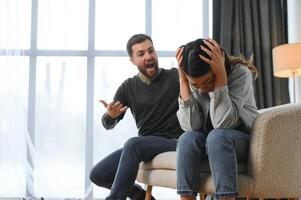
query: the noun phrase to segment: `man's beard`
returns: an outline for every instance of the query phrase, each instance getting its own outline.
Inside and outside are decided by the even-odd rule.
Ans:
[[[156,62],[153,67],[154,69],[155,67],[156,73],[151,76],[150,77],[147,73],[147,68],[146,68],[142,67],[144,68],[138,67],[139,72],[145,76],[145,77],[150,78],[156,75],[158,71],[158,65]]]

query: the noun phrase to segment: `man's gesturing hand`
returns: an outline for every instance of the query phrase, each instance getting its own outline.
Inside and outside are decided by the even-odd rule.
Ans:
[[[118,116],[126,111],[128,107],[126,106],[122,106],[124,105],[119,102],[120,101],[114,102],[112,102],[108,104],[108,103],[103,100],[99,100],[105,107],[107,109],[107,113],[110,117],[114,119],[118,117]]]

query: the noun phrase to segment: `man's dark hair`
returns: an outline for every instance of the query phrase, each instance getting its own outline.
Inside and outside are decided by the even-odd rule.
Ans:
[[[133,35],[128,41],[127,44],[127,51],[129,56],[132,57],[133,49],[132,51],[132,46],[136,44],[138,44],[144,42],[146,40],[152,41],[150,42],[153,43],[153,42],[150,36],[149,36],[145,34],[137,34]]]

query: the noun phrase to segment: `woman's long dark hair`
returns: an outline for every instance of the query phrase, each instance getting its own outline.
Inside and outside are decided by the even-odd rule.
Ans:
[[[197,39],[197,40],[190,42],[185,45],[184,44],[183,57],[183,61],[182,66],[184,71],[186,75],[188,75],[192,77],[199,77],[204,75],[210,71],[211,69],[209,64],[202,60],[199,56],[200,55],[201,55],[209,59],[211,59],[210,58],[206,52],[201,49],[201,45],[209,49],[207,45],[204,43],[203,39]],[[225,54],[225,66],[228,77],[234,67],[239,66],[236,64],[240,64],[247,67],[251,72],[255,73],[255,77],[257,77],[258,73],[255,66],[253,65],[253,61],[252,57],[249,59],[244,58],[242,55],[238,56],[234,56],[230,55],[227,53],[222,49],[222,50]]]

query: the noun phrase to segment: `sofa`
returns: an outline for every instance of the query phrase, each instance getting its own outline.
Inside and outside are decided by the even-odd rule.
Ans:
[[[249,154],[247,163],[238,163],[238,178],[239,196],[247,198],[296,198],[301,196],[301,103],[286,104],[265,109],[259,111],[260,113],[256,119],[251,132],[251,136]],[[156,186],[171,188],[176,188],[176,152],[166,152],[158,155],[151,161],[147,163],[141,163],[137,177],[137,181],[146,185],[147,189],[146,199],[150,199],[152,188]],[[199,189],[200,195],[200,199],[204,199],[204,195],[214,193],[213,181],[210,172],[208,162],[201,166],[202,172],[200,175],[201,184]]]

